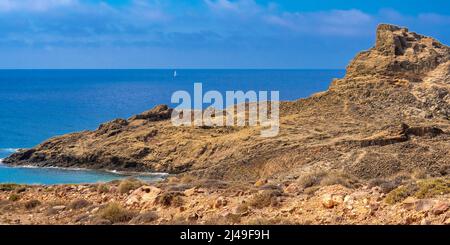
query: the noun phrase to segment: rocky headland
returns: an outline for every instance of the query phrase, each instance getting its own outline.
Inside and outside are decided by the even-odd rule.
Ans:
[[[5,159],[4,163],[15,165],[53,166],[134,171],[152,171],[172,173],[172,177],[153,186],[130,180],[100,185],[10,187],[0,191],[0,223],[124,223],[266,223],[313,224],[442,224],[450,222],[449,204],[450,180],[450,48],[436,40],[393,25],[382,24],[377,29],[375,47],[358,54],[350,63],[344,78],[334,80],[328,90],[305,99],[280,103],[280,132],[277,137],[262,138],[258,127],[174,127],[170,121],[171,109],[162,105],[128,119],[118,119],[100,125],[98,129],[55,137],[31,149],[25,149]],[[123,219],[110,218],[108,212],[126,215]],[[81,208],[70,207],[77,200],[84,203]],[[121,191],[128,181],[130,188]],[[14,205],[18,202],[25,206]],[[36,205],[29,204],[34,200]]]

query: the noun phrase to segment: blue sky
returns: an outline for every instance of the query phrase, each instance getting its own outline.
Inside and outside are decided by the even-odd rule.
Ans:
[[[120,0],[0,0],[0,68],[280,68],[344,68],[348,62],[357,52],[373,46],[375,26],[379,23],[391,23],[409,27],[413,31],[436,37],[445,44],[450,44],[450,1],[444,0],[423,1],[369,0],[348,0],[344,1],[330,0],[295,0]]]

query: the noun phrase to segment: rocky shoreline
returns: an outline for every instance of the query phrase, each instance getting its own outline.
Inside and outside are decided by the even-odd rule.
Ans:
[[[85,224],[138,223],[147,217],[150,224],[194,223],[198,224],[221,223],[356,224],[449,224],[450,161],[450,48],[434,39],[410,31],[406,28],[383,24],[377,28],[375,47],[358,54],[350,63],[344,78],[334,80],[328,90],[297,101],[280,103],[280,135],[272,138],[261,138],[259,127],[174,127],[169,120],[172,109],[162,105],[128,119],[117,119],[100,125],[98,129],[55,137],[31,149],[22,150],[5,159],[4,163],[14,165],[73,167],[135,171],[165,172],[176,175],[155,185],[111,183],[102,185],[56,186],[29,186],[0,191],[3,208],[0,215],[4,223],[15,223],[10,217],[19,217],[17,223],[80,223]],[[67,200],[85,199],[82,209],[68,208]],[[128,191],[120,191],[120,185],[132,186]],[[45,215],[47,208],[53,208],[49,216]],[[60,206],[50,203],[64,201]]]

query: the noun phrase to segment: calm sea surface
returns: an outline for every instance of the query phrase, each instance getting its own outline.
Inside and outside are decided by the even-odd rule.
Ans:
[[[174,70],[0,70],[0,159],[10,155],[15,149],[31,147],[50,137],[76,131],[95,129],[100,123],[117,118],[125,118],[149,109],[158,104],[169,104],[173,92],[180,90],[193,91],[193,84],[197,82],[203,83],[203,90],[217,90],[223,92],[229,90],[280,91],[280,100],[292,100],[308,96],[316,92],[326,90],[333,78],[344,77],[344,70],[177,70],[177,77],[174,76]],[[81,183],[105,181],[124,176],[111,173],[75,170],[28,168],[11,168],[0,164],[0,183],[9,182],[53,184],[60,183]]]

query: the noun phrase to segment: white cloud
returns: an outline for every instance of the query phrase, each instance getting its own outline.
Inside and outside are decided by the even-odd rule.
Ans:
[[[49,10],[53,8],[61,7],[65,6],[69,6],[77,3],[77,0],[0,0],[0,12],[23,11],[40,12]]]
[[[226,0],[204,0],[204,2],[212,13],[222,16],[225,16],[229,14],[238,15],[242,17],[249,17],[254,16],[258,14],[262,14],[265,10],[262,6],[257,4],[254,0],[238,0],[234,1]]]
[[[287,12],[275,15],[269,15],[265,18],[268,23],[289,29],[295,32],[306,32],[312,35],[318,34],[325,35],[356,35],[361,34],[362,28],[373,23],[375,18],[359,10],[351,9],[353,10],[335,10],[315,12],[295,12],[293,13]]]

